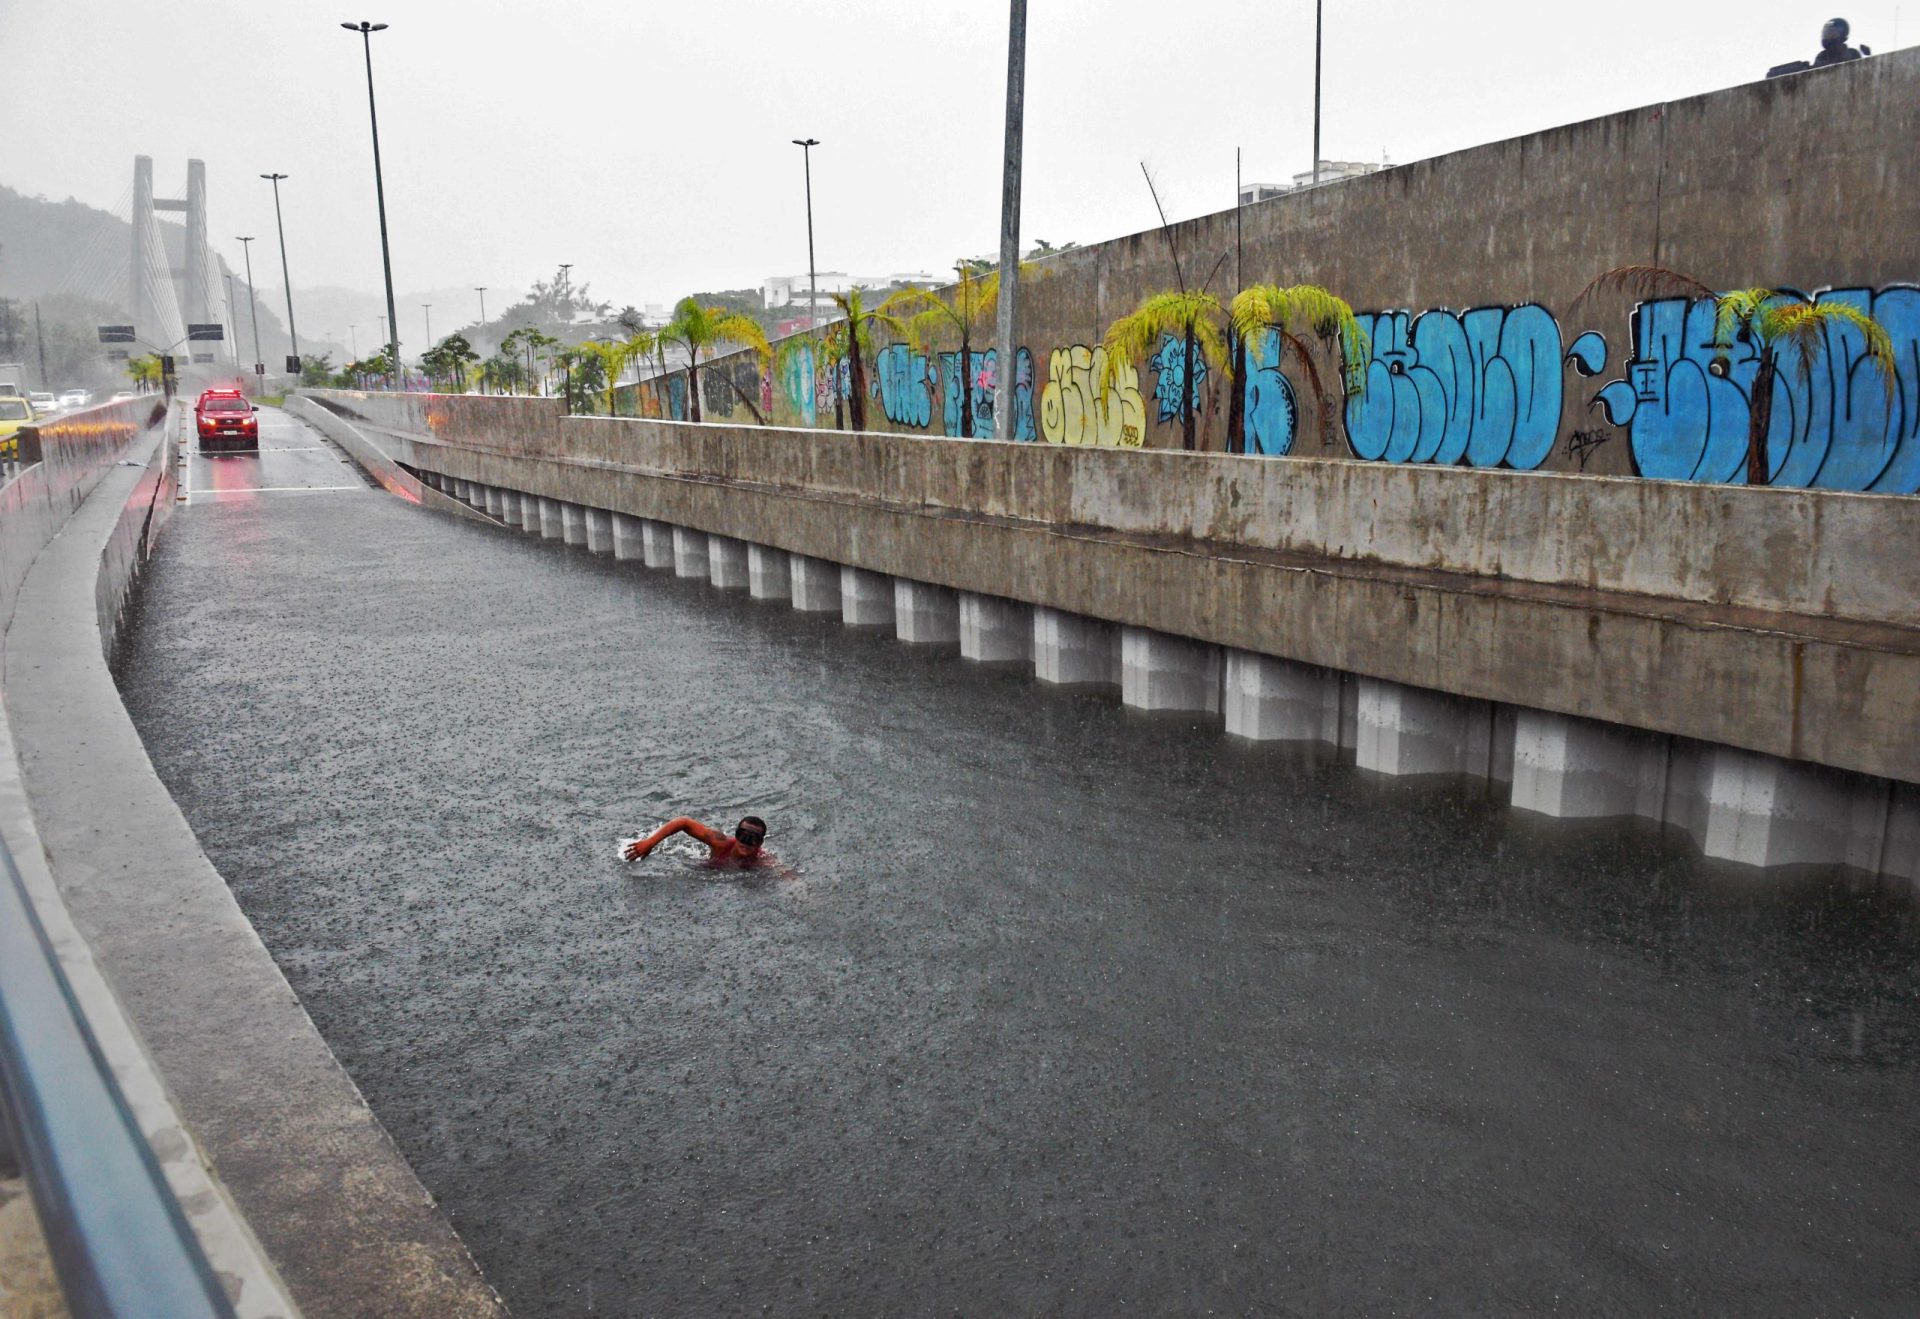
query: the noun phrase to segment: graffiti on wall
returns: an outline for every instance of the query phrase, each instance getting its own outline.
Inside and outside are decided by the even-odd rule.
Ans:
[[[1291,382],[1281,369],[1282,340],[1278,330],[1268,329],[1247,341],[1245,378],[1243,382],[1243,410],[1246,453],[1279,457],[1292,451],[1298,418],[1295,393]]]
[[[1920,287],[1897,285],[1878,290],[1855,288],[1821,292],[1814,301],[1840,301],[1876,318],[1892,339],[1896,366],[1891,382],[1865,358],[1863,337],[1855,326],[1831,321],[1804,373],[1791,350],[1777,369],[1767,447],[1771,482],[1782,486],[1906,493],[1920,492]],[[1745,480],[1751,395],[1759,361],[1755,343],[1715,344],[1713,301],[1675,298],[1642,303],[1631,316],[1632,354],[1624,378],[1605,383],[1594,399],[1614,426],[1627,428],[1635,470],[1643,477],[1737,483]],[[1583,374],[1597,375],[1606,360],[1605,340],[1593,332],[1576,341],[1572,355]]]
[[[1611,355],[1606,334],[1589,330],[1566,344],[1555,316],[1538,304],[1362,313],[1370,349],[1355,366],[1344,414],[1346,439],[1354,455],[1368,460],[1536,469],[1552,458],[1569,469],[1587,470],[1617,437],[1628,455],[1603,461],[1653,478],[1735,483],[1744,481],[1751,392],[1759,361],[1754,343],[1715,344],[1712,300],[1663,299],[1644,302],[1631,314],[1626,364],[1601,383]],[[1816,300],[1843,302],[1876,318],[1891,336],[1897,365],[1889,380],[1867,361],[1859,329],[1840,321],[1826,326],[1806,371],[1791,352],[1777,371],[1768,453],[1774,485],[1897,493],[1920,493],[1920,286],[1825,290]],[[1144,441],[1148,412],[1135,363],[1122,364],[1112,388],[1098,387],[1107,360],[1104,347],[1076,344],[1048,352],[1045,381],[1039,380],[1035,355],[1023,347],[1016,356],[1014,439],[1138,448]],[[962,405],[970,408],[975,435],[991,438],[998,355],[991,349],[972,355],[971,379],[962,382],[957,351],[929,356],[897,343],[875,353],[866,385],[892,426],[915,430],[959,435]],[[730,416],[757,384],[766,413],[779,393],[806,425],[817,424],[850,385],[847,366],[818,372],[810,355],[796,352],[768,373],[747,358],[703,370],[706,411],[716,418]],[[1248,341],[1242,399],[1247,453],[1277,457],[1297,449],[1301,421],[1295,380],[1282,369],[1281,338],[1271,329]],[[1162,424],[1178,422],[1185,343],[1167,335],[1144,365],[1156,373],[1151,405]],[[684,372],[642,383],[633,402],[640,415],[684,419],[688,413]],[[1570,370],[1599,384],[1590,402],[1600,413],[1562,437]],[[1194,396],[1199,400],[1207,382],[1205,362],[1195,362]]]
[[[703,416],[710,420],[733,417],[737,408],[752,401],[758,385],[759,373],[756,359],[744,354],[715,360],[702,368],[700,374]]]
[[[1154,394],[1160,423],[1166,424],[1182,418],[1181,402],[1184,384],[1190,365],[1193,373],[1190,399],[1197,407],[1208,376],[1206,361],[1196,351],[1190,364],[1184,339],[1165,334],[1158,349],[1149,360],[1149,366],[1157,373]]]
[[[961,378],[961,355],[958,351],[938,353],[944,432],[949,437],[961,436],[960,409],[964,404],[972,414],[972,436],[991,439],[993,430],[992,404],[992,380],[985,352],[974,350],[969,353],[970,378],[963,389]]]
[[[1553,315],[1538,304],[1481,307],[1460,313],[1437,308],[1414,316],[1404,310],[1358,315],[1371,344],[1364,389],[1347,400],[1345,418],[1349,443],[1359,457],[1394,462],[1452,464],[1464,461],[1478,467],[1536,468],[1550,455],[1559,428],[1563,396],[1561,333]]]
[[[993,396],[997,386],[998,354],[995,348],[971,352],[972,378],[966,393],[967,403],[972,412],[972,433],[974,438],[991,439],[996,437]],[[1022,347],[1017,352],[1013,406],[1014,412],[1013,440],[1030,441],[1037,439],[1033,411],[1033,358],[1029,349]],[[960,436],[960,352],[939,353],[944,429],[948,436]]]
[[[878,396],[887,419],[894,424],[924,429],[931,423],[933,379],[928,358],[903,344],[893,344],[880,349],[875,356],[871,391]]]
[[[810,428],[816,424],[818,413],[818,397],[813,350],[809,347],[803,350],[786,353],[779,368],[783,397],[796,413],[801,424]]]
[[[1131,362],[1119,364],[1113,384],[1103,391],[1099,384],[1108,364],[1105,346],[1076,345],[1051,351],[1049,355],[1048,380],[1042,392],[1040,411],[1040,434],[1048,443],[1116,447],[1142,447],[1146,416],[1137,373]]]

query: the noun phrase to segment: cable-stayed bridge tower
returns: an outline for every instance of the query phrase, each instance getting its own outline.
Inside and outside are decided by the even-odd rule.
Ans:
[[[218,277],[208,240],[205,166],[202,160],[189,160],[186,198],[170,199],[154,197],[152,157],[135,156],[132,194],[129,275],[129,310],[138,340],[152,347],[167,348],[183,344],[188,323],[211,323],[216,319]],[[185,234],[180,266],[172,265],[160,228],[157,212],[184,212]]]

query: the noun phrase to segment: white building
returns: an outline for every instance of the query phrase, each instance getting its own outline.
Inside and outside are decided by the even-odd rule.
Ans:
[[[822,321],[838,314],[831,300],[831,294],[844,294],[853,289],[887,288],[897,285],[935,287],[940,281],[934,276],[924,272],[855,276],[839,271],[819,271],[812,281],[817,284],[818,302],[815,314]],[[793,308],[796,315],[806,315],[808,308],[811,277],[805,272],[792,275],[767,276],[760,287],[764,306],[769,310]]]
[[[1251,183],[1242,185],[1239,195],[1240,205],[1246,205],[1295,192],[1315,186],[1312,170],[1295,174],[1290,184]],[[1321,160],[1319,186],[1346,179],[1371,174],[1388,167],[1385,163]]]

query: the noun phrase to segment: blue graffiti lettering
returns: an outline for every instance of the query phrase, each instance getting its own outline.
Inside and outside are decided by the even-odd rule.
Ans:
[[[1887,331],[1894,345],[1895,369],[1890,381],[1865,358],[1863,335],[1850,323],[1830,322],[1807,370],[1790,349],[1778,360],[1767,444],[1770,483],[1782,486],[1903,493],[1920,492],[1920,288],[1900,284],[1875,292],[1864,288],[1827,291],[1814,300],[1840,302],[1873,316]],[[1628,427],[1636,471],[1652,478],[1744,483],[1753,382],[1758,369],[1758,349],[1752,342],[1714,343],[1714,303],[1675,298],[1643,303],[1632,315],[1634,352],[1623,379],[1607,382],[1595,396],[1611,423]]]
[[[785,354],[781,369],[781,380],[783,391],[789,404],[795,409],[801,424],[808,427],[815,426],[818,416],[813,348],[809,347]]]
[[[932,420],[932,401],[930,367],[926,357],[903,344],[893,344],[880,349],[875,357],[873,390],[877,393],[888,420],[894,424],[925,429]]]
[[[973,409],[973,437],[983,439],[996,438],[996,427],[993,412],[993,395],[997,385],[997,350],[991,349],[973,353],[974,378],[970,392],[970,402]],[[1014,440],[1033,441],[1038,438],[1033,409],[1033,358],[1029,349],[1022,347],[1017,352],[1014,398]],[[943,383],[943,420],[948,436],[959,436],[958,389],[959,353],[940,354]]]
[[[970,350],[969,355],[972,378],[964,393],[972,414],[972,435],[976,438],[991,438],[993,433],[991,351]],[[960,381],[960,352],[939,353],[942,388],[943,420],[946,436],[955,437],[961,435],[959,410],[963,394]]]
[[[1283,340],[1277,330],[1268,329],[1247,341],[1243,404],[1246,453],[1279,457],[1292,451],[1297,423],[1297,406],[1293,386],[1280,367]]]
[[[1562,404],[1561,336],[1557,322],[1544,307],[1528,304],[1515,307],[1483,307],[1460,313],[1436,309],[1413,318],[1403,310],[1359,315],[1371,344],[1364,391],[1347,399],[1346,420],[1349,443],[1359,457],[1389,461],[1510,467],[1530,471],[1547,459],[1558,431]]]

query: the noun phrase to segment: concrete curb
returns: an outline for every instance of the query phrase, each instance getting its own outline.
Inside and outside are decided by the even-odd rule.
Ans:
[[[9,842],[28,894],[86,1023],[205,1253],[242,1319],[263,1319],[298,1314],[274,1268],[191,1137],[155,1064],[58,889],[30,802],[10,718],[0,717],[0,828]],[[109,470],[92,489],[104,507],[120,504],[108,542],[100,557],[95,596],[96,617],[103,623],[115,621],[158,527],[172,511],[174,477],[171,417],[164,427],[169,434],[154,438],[137,474],[125,466]]]
[[[303,396],[289,395],[282,406],[290,414],[313,425],[342,448],[386,490],[423,507],[496,526],[502,524],[459,501],[423,483],[402,468],[376,443],[346,419]]]

